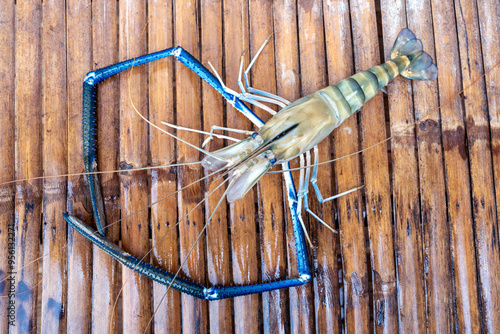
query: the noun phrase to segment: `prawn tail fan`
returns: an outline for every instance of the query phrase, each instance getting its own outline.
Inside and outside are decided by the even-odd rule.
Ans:
[[[437,78],[438,70],[430,55],[423,51],[423,48],[421,40],[416,38],[414,34],[408,29],[403,29],[399,34],[395,42],[391,52],[391,61],[397,57],[404,56],[408,57],[410,63],[406,69],[400,73],[402,76],[408,79],[417,80],[433,80]]]

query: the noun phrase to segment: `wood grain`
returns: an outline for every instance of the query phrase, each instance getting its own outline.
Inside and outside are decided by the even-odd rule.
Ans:
[[[197,242],[198,237],[203,231],[205,217],[200,209],[196,209],[180,224],[180,252],[182,261],[187,260],[183,267],[184,274],[192,280],[200,284],[206,284],[205,269],[205,259],[206,241],[203,237]],[[201,105],[201,82],[197,75],[183,65],[176,63],[176,86],[177,124],[185,127],[197,129],[202,128]],[[199,19],[198,2],[174,3],[174,14],[177,18],[175,26],[175,45],[181,45],[196,58],[200,58],[199,38],[198,31]],[[182,315],[184,320],[182,323],[184,332],[206,332],[208,325],[207,312],[208,306],[206,301],[199,300],[187,295],[182,295]],[[179,197],[178,208],[179,217],[183,217],[203,199],[204,188],[202,183],[197,183],[181,193]],[[199,164],[180,167],[178,175],[178,188],[184,187],[202,177],[203,173]],[[200,154],[189,147],[177,143],[177,162],[192,162],[200,160]],[[184,131],[179,133],[180,138],[196,145],[201,145],[201,137],[191,132]]]
[[[43,132],[43,167],[45,175],[59,175],[67,173],[67,132],[63,130],[67,123],[66,43],[66,33],[64,21],[59,19],[65,16],[65,1],[56,1],[43,3],[43,45],[42,50],[43,56],[43,97],[42,108],[43,116],[42,120]],[[67,307],[66,299],[67,295],[67,284],[65,272],[67,257],[67,253],[56,251],[65,246],[66,241],[59,236],[67,234],[67,224],[61,214],[66,208],[67,199],[66,178],[47,178],[44,183],[43,216],[43,253],[50,254],[43,263],[43,270],[44,276],[42,294],[42,323],[41,327],[43,332],[64,333],[66,329],[66,317],[64,311]]]
[[[151,206],[152,236],[152,244],[155,248],[152,254],[153,263],[167,269],[171,272],[175,272],[180,268],[179,253],[178,229],[175,225],[178,219],[176,196],[170,196],[167,200],[159,201],[177,189],[177,180],[175,168],[168,169],[160,168],[151,172],[151,203],[160,202]],[[165,121],[171,123],[175,123],[175,114],[164,110],[174,110],[174,88],[172,84],[174,76],[173,59],[166,59],[150,64],[149,69],[149,119],[155,124]],[[167,287],[153,282],[153,294],[155,317],[154,332],[179,333],[181,330],[181,322],[171,316],[172,314],[181,315],[181,296],[179,292],[171,290],[165,297]],[[149,16],[148,29],[148,52],[154,52],[167,48],[173,44],[173,6],[159,1],[150,1],[148,9],[155,13]],[[149,135],[151,154],[151,164],[160,166],[175,163],[176,159],[175,150],[175,140],[151,127]]]
[[[206,237],[207,241],[207,268],[208,272],[207,283],[214,285],[233,285],[232,275],[230,234],[228,228],[228,204],[224,201],[215,213],[207,229]],[[223,50],[222,0],[202,2],[201,7],[201,60],[205,66],[210,61],[216,69],[223,69]],[[205,131],[210,131],[213,125],[224,127],[225,123],[225,109],[223,99],[211,86],[203,81],[202,90],[203,127]],[[223,333],[232,331],[234,326],[233,311],[233,300],[229,299],[209,303],[209,323],[210,332]],[[227,187],[223,185],[209,197],[205,212],[206,220],[216,206]],[[222,181],[214,182],[218,176],[212,176],[205,183],[205,195],[211,194]],[[220,139],[215,139],[206,146],[211,152],[223,148],[226,143]]]
[[[42,13],[40,4],[35,1],[27,1],[16,6],[15,67],[15,96],[16,118],[15,135],[17,139],[24,138],[16,141],[16,179],[30,178],[41,175],[42,171],[41,121],[42,103],[42,77],[41,64],[42,58],[40,25],[42,21]],[[22,183],[16,190],[15,206],[16,218],[16,249],[17,259],[16,292],[26,292],[16,296],[16,308],[23,310],[22,314],[17,313],[17,326],[12,326],[15,333],[35,333],[38,314],[37,306],[38,289],[32,289],[39,283],[38,272],[38,263],[40,228],[42,205],[42,182],[38,180],[31,180]],[[23,267],[31,261],[35,261],[35,265]],[[31,66],[38,63],[40,66]]]
[[[363,205],[362,192],[355,192],[338,199],[339,225],[340,241],[342,260],[342,271],[344,297],[343,304],[345,311],[345,323],[342,327],[349,332],[361,332],[368,331],[370,303],[367,292],[369,289],[368,280],[360,278],[367,277],[368,273],[363,216]],[[325,19],[328,23],[325,27],[328,62],[329,83],[333,84],[353,74],[354,70],[349,3],[344,1],[331,6],[324,6],[325,14]],[[358,120],[359,115],[355,114],[334,131],[333,137],[334,147],[334,156],[337,158],[345,156],[360,149]],[[336,161],[334,165],[335,171],[337,193],[349,190],[362,184],[360,157],[357,155]]]
[[[17,322],[10,332],[238,332],[293,333],[324,332],[495,332],[499,330],[500,253],[498,231],[500,200],[500,89],[500,23],[500,6],[494,0],[416,1],[301,0],[297,1],[200,0],[182,1],[32,1],[0,4],[0,78],[0,155],[0,181],[82,172],[82,81],[87,72],[133,57],[180,45],[206,66],[211,62],[229,88],[236,90],[242,54],[245,68],[265,39],[274,34],[250,72],[250,85],[292,101],[387,60],[397,34],[406,26],[414,32],[439,68],[438,81],[420,82],[397,78],[388,88],[388,95],[378,94],[320,144],[319,161],[341,158],[367,147],[366,151],[318,168],[318,184],[324,198],[364,184],[365,188],[320,206],[311,184],[309,191],[310,209],[340,233],[333,234],[310,215],[303,214],[314,247],[309,249],[314,282],[300,287],[214,302],[201,301],[152,282],[123,268],[66,226],[60,212],[68,211],[92,225],[91,208],[83,175],[6,184],[0,182],[0,247],[7,248],[7,225],[16,222],[17,292],[29,291],[16,297]],[[206,131],[215,125],[254,131],[252,125],[211,87],[172,57],[129,70],[98,85],[98,168],[123,171],[100,175],[105,201],[107,236],[132,254],[174,273],[181,267],[180,276],[209,286],[252,284],[297,276],[295,241],[281,174],[266,175],[243,199],[230,204],[224,201],[208,222],[227,184],[203,201],[223,180],[211,177],[134,215],[140,209],[209,174],[199,165],[161,167],[169,164],[199,161],[204,155],[150,126],[137,115],[132,104],[152,122],[199,146],[208,136],[161,126],[162,121]],[[6,260],[0,259],[0,293],[7,293]],[[204,149],[215,151],[231,143],[215,137]],[[252,108],[265,121],[271,117],[266,111]],[[136,172],[128,169],[150,165],[155,169]],[[0,299],[0,316],[5,317],[5,298]],[[41,276],[38,271],[40,251],[44,254]],[[238,138],[245,136],[227,131],[217,132]],[[1,319],[0,334],[10,331]],[[368,149],[393,134],[392,139]],[[187,256],[201,232],[201,239]],[[292,173],[297,186],[299,173]]]
[[[118,292],[121,280],[119,276],[121,269],[115,261],[110,261],[109,257],[95,246],[93,252],[92,321],[92,331],[97,332],[104,327],[111,333],[118,333],[118,309],[115,304],[119,297]],[[98,151],[99,170],[114,170],[118,164],[119,134],[119,77],[114,77],[98,86],[98,140],[99,144]],[[113,64],[119,60],[118,49],[118,7],[115,1],[101,1],[92,3],[92,16],[93,20],[92,29],[92,64],[94,69]],[[119,238],[120,225],[114,224],[120,217],[120,198],[119,177],[117,173],[100,174],[105,208],[106,223],[105,234],[112,240],[117,242]]]
[[[281,174],[273,174],[264,176],[257,188],[258,194],[259,225],[261,241],[260,245],[261,261],[261,276],[262,282],[287,278],[286,265],[286,238],[284,220],[284,209],[282,179]],[[286,327],[289,322],[289,315],[286,311],[288,302],[288,294],[286,290],[279,290],[275,291],[262,293],[263,333],[286,333]],[[250,55],[254,55],[273,31],[273,20],[272,15],[266,15],[273,12],[272,1],[252,1],[249,6],[250,42]],[[259,56],[258,61],[252,68],[251,75],[251,86],[276,95],[276,76],[274,43],[270,43]],[[271,119],[271,115],[257,110],[263,120]],[[264,76],[257,73],[268,73]],[[275,110],[275,106],[270,106]]]
[[[255,188],[247,193],[244,201],[237,201],[230,205],[230,225],[232,249],[233,284],[254,284],[259,282],[258,242],[257,227],[258,223],[255,219],[256,215],[254,201],[256,194]],[[224,41],[231,41],[230,46],[226,44],[224,58],[225,82],[232,88],[236,88],[240,62],[242,54],[249,49],[249,25],[248,18],[249,14],[248,3],[244,0],[224,1],[223,5],[224,27]],[[234,298],[235,333],[257,332],[261,330],[261,299],[258,294]],[[251,129],[251,123],[230,106],[227,106],[226,119],[226,126],[230,128]],[[246,64],[251,60],[247,51],[244,57]]]
[[[290,101],[294,101],[300,97],[300,86],[301,82],[299,72],[298,27],[298,23],[295,19],[297,15],[297,8],[294,1],[274,1],[273,7],[274,27],[274,34],[273,38],[275,47],[276,77],[276,83],[277,95],[281,96]],[[291,331],[302,331],[312,320],[311,310],[309,307],[310,286],[300,286],[298,287],[289,289],[289,297],[290,319],[285,328]],[[289,209],[287,210],[286,223],[288,264],[288,273],[289,277],[298,277],[296,262],[295,244]],[[298,161],[293,161],[291,167],[299,167]],[[300,176],[298,171],[293,173],[295,179]]]
[[[392,143],[393,192],[394,200],[395,250],[398,275],[398,287],[399,291],[398,302],[399,307],[398,316],[402,320],[399,325],[399,330],[403,332],[420,332],[425,331],[425,287],[422,248],[422,227],[419,215],[419,193],[418,164],[416,152],[417,145],[414,127],[393,139]],[[391,134],[398,133],[414,122],[414,114],[408,111],[413,109],[411,81],[401,78],[388,88],[388,97]],[[391,44],[402,29],[406,27],[406,10],[405,1],[400,1],[396,3],[389,1],[382,1],[381,6],[382,24],[384,40],[384,59],[390,58]],[[414,300],[412,304],[405,301]],[[427,44],[423,47],[427,52]]]
[[[3,2],[0,6],[0,46],[5,52],[0,53],[0,71],[2,78],[0,82],[0,104],[2,108],[2,112],[0,112],[0,122],[2,125],[2,131],[0,131],[0,154],[3,158],[0,161],[0,168],[3,172],[0,175],[0,182],[6,182],[15,179],[15,57],[15,6],[13,2]],[[12,242],[15,238],[13,231],[15,222],[14,215],[15,184],[0,185],[0,247],[4,250],[6,255],[0,259],[0,268],[1,274],[0,279],[5,279],[12,270],[9,262],[15,254],[10,254],[15,248]],[[0,326],[0,333],[8,333],[11,311],[9,308],[10,298],[0,298],[0,317],[4,320]],[[0,294],[4,296],[10,294],[11,280],[7,280],[0,283]]]
[[[479,260],[487,259],[486,263],[493,267],[490,269],[498,268],[500,259],[499,250],[500,241],[499,236],[500,195],[500,113],[498,108],[500,100],[500,75],[499,71],[494,70],[496,64],[500,63],[500,56],[492,51],[500,46],[500,26],[495,18],[500,14],[500,6],[491,1],[487,1],[481,6],[477,6],[478,10],[479,22],[481,34],[481,43],[483,54],[484,69],[486,74],[485,81],[487,96],[488,114],[491,138],[491,149],[494,181],[496,196],[496,206],[497,210],[496,219],[494,213],[490,226],[480,226],[487,229],[481,241],[486,242],[488,246],[479,250],[482,254]],[[499,294],[492,292],[500,289],[498,274],[498,270],[488,273],[488,269],[484,268],[486,270],[481,270],[481,280],[487,280],[491,294],[486,295],[492,299],[482,301],[482,309],[490,316],[482,318],[482,324],[490,331],[497,331],[500,327],[500,321],[498,312],[490,313],[497,308],[500,302],[498,300]]]
[[[147,124],[138,115],[134,108],[145,117],[148,118],[147,99],[147,74],[145,66],[120,75],[120,163],[123,169],[134,168],[146,165],[148,161],[148,135]],[[151,317],[151,282],[128,269],[123,268],[122,273],[123,295],[123,332],[144,332],[148,328]],[[122,61],[147,52],[147,41],[143,33],[146,22],[146,3],[134,1],[119,1],[119,56]],[[148,185],[147,174],[143,171],[137,172],[122,172],[120,177],[122,217],[130,215],[148,205]],[[149,238],[148,211],[141,211],[127,218],[122,221],[122,245],[125,251],[136,254],[141,260],[150,249]],[[150,261],[148,256],[145,260]],[[141,317],[136,316],[141,313]]]
[[[70,1],[66,3],[67,25],[67,63],[68,101],[68,173],[82,173],[84,169],[83,162],[82,121],[81,117],[82,101],[82,79],[92,68],[91,59],[91,1]],[[92,298],[91,294],[92,260],[92,245],[85,240],[81,240],[81,236],[73,229],[69,229],[68,244],[68,313],[67,332],[80,331],[90,331],[91,325],[91,310]],[[73,176],[68,179],[68,213],[77,217],[88,223],[92,223],[92,210],[85,194],[87,190],[83,176]]]

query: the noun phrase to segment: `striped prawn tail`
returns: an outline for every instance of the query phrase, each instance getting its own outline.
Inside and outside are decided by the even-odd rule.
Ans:
[[[421,40],[417,39],[413,33],[408,29],[404,29],[399,33],[391,52],[391,61],[397,65],[399,74],[408,79],[419,80],[433,80],[437,78],[438,70],[431,57],[425,52],[424,53]]]
[[[437,78],[437,68],[433,63],[432,59],[427,53],[423,51],[422,42],[408,29],[404,29],[399,33],[391,52],[391,59],[385,63],[357,73],[352,76],[324,89],[320,91],[320,94],[326,94],[335,104],[339,124],[348,117],[361,108],[361,106],[374,96],[381,90],[385,91],[384,87],[393,79],[400,74],[406,78],[416,80],[432,80]]]
[[[414,34],[410,30],[405,28],[399,34],[393,46],[390,56],[390,60],[383,64],[372,68],[369,71],[375,74],[378,79],[379,87],[387,85],[388,82],[400,74],[405,78],[415,80],[433,80],[437,78],[438,70],[431,57],[423,49],[421,40],[416,38]]]

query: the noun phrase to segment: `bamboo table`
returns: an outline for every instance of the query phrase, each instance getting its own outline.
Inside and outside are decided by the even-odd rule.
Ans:
[[[0,291],[6,296],[13,286],[15,298],[0,298],[0,333],[15,332],[174,332],[281,332],[328,333],[384,331],[447,333],[454,332],[500,332],[500,250],[497,221],[500,214],[500,68],[500,7],[497,1],[344,0],[264,1],[225,0],[171,1],[8,0],[0,3],[0,157],[0,250]],[[229,87],[236,89],[241,54],[247,63],[270,33],[275,33],[250,73],[251,85],[292,101],[386,60],[398,32],[407,26],[418,36],[440,70],[437,82],[413,82],[399,77],[388,89],[388,95],[379,94],[320,145],[320,162],[363,151],[319,168],[319,178],[323,194],[335,194],[365,184],[362,190],[321,206],[310,192],[312,210],[340,232],[335,235],[307,214],[305,221],[315,248],[309,249],[314,271],[314,282],[300,287],[215,302],[200,301],[158,285],[123,268],[67,227],[60,213],[68,211],[92,223],[91,209],[82,172],[81,88],[86,72],[133,57],[179,44],[206,65],[210,60]],[[206,84],[178,62],[168,58],[121,74],[101,84],[98,97],[99,170],[107,171],[201,160],[202,155],[154,129],[137,117],[133,105],[157,125],[164,121],[207,131],[214,125],[252,130],[251,125]],[[182,269],[181,276],[209,285],[258,283],[296,275],[294,245],[281,174],[268,175],[241,200],[231,204],[224,202]],[[200,165],[105,174],[101,175],[109,225],[205,175]],[[109,227],[105,234],[139,258],[218,184],[213,177]],[[147,255],[150,262],[176,272],[220,197],[220,190],[191,214]],[[180,137],[198,145],[206,138],[194,133],[177,130]],[[15,300],[15,327],[8,324],[9,300]],[[76,175],[23,181],[8,185],[7,181],[71,173]],[[9,254],[15,255],[13,280],[8,280]],[[206,149],[220,149],[226,142],[214,139]],[[264,111],[257,110],[258,116],[270,118]]]

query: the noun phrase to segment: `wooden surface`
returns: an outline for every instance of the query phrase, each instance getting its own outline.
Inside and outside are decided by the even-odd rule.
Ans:
[[[0,333],[172,332],[303,333],[381,332],[500,333],[500,252],[498,218],[500,214],[500,68],[500,6],[496,0],[299,1],[231,0],[170,1],[6,0],[0,6],[0,184],[0,247],[3,255],[14,246],[16,326],[8,326],[8,297],[0,298]],[[251,85],[292,101],[386,60],[398,32],[407,26],[416,34],[439,68],[438,81],[414,82],[399,77],[388,88],[388,95],[378,94],[320,145],[320,162],[366,150],[319,168],[319,185],[325,197],[363,184],[364,189],[320,206],[310,186],[311,209],[340,232],[335,235],[310,216],[304,216],[315,249],[310,249],[315,281],[301,287],[213,302],[202,301],[163,287],[123,268],[68,227],[60,215],[64,210],[92,223],[91,209],[83,175],[6,183],[7,181],[82,172],[81,87],[86,72],[136,56],[180,45],[207,66],[209,60],[230,88],[236,89],[241,55],[247,64],[270,33],[274,34],[250,73]],[[101,171],[199,161],[204,155],[146,125],[134,111],[134,107],[158,126],[163,121],[208,131],[215,125],[252,130],[251,124],[198,77],[173,59],[164,59],[111,78],[98,87],[98,164]],[[179,274],[207,286],[265,282],[297,275],[292,231],[281,174],[267,175],[241,200],[231,204],[223,202]],[[175,273],[180,266],[226,188],[213,177],[107,228],[106,234],[127,251]],[[176,167],[101,175],[108,225],[206,175],[200,165]],[[0,259],[0,294],[7,295],[10,287],[8,255]],[[179,137],[199,146],[206,137],[178,130]],[[212,152],[228,143],[218,138],[205,147]],[[15,245],[9,244],[9,228],[15,227]],[[255,110],[261,118],[270,119],[264,110]],[[208,201],[197,205],[214,189]],[[188,213],[177,227],[171,228]]]

